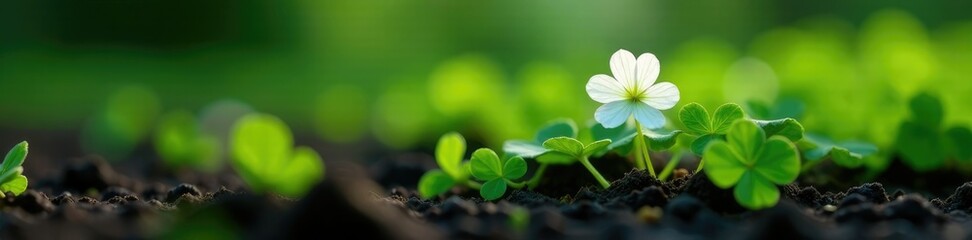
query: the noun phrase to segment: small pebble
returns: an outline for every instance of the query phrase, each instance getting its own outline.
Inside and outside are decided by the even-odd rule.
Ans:
[[[658,223],[661,219],[663,215],[663,209],[659,207],[645,206],[637,210],[637,215],[639,219],[646,223],[652,224],[654,223]]]

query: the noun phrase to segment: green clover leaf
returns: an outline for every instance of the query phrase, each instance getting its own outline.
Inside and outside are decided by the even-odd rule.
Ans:
[[[573,120],[567,119],[555,119],[544,125],[537,133],[534,140],[511,140],[504,142],[503,151],[510,155],[526,158],[535,158],[547,152],[547,151],[542,145],[546,140],[556,137],[576,137],[578,132],[576,124]]]
[[[428,199],[438,195],[444,193],[454,186],[455,182],[451,176],[441,170],[436,169],[425,173],[420,179],[418,185],[418,190],[420,195],[424,198]]]
[[[609,145],[602,149],[595,152],[589,156],[600,156],[612,150],[616,151],[621,155],[625,155],[631,151],[637,132],[633,126],[627,126],[615,128],[606,128],[599,124],[595,123],[591,128],[591,132],[594,139],[609,140],[611,141]],[[649,143],[649,148],[654,151],[658,151],[665,150],[672,147],[676,143],[677,137],[684,132],[679,130],[671,131],[667,131],[663,129],[646,129],[641,130],[645,141]]]
[[[248,185],[256,192],[272,191],[290,197],[300,197],[324,177],[324,164],[321,160],[320,155],[311,148],[301,147],[294,148],[292,134],[289,128],[279,119],[271,115],[254,113],[243,117],[236,122],[232,134],[232,145],[233,158],[231,162],[234,168]]]
[[[472,176],[485,182],[480,189],[480,193],[483,198],[488,201],[497,199],[501,197],[505,194],[508,184],[512,184],[511,182],[524,176],[527,171],[527,165],[524,159],[520,157],[515,157],[508,159],[504,164],[493,150],[486,148],[481,148],[474,152],[470,161],[470,166],[469,170]]]
[[[16,145],[8,152],[0,166],[0,197],[4,197],[6,192],[11,192],[15,195],[19,195],[26,190],[28,183],[28,179],[22,175],[23,171],[23,167],[21,166],[25,160],[28,153],[28,143],[24,141]]]
[[[837,165],[849,168],[856,168],[864,164],[864,158],[875,154],[878,150],[876,146],[870,143],[855,141],[848,141],[837,143],[827,137],[813,134],[807,134],[805,140],[809,145],[804,153],[804,157],[808,160],[813,161],[819,161],[829,156]]]
[[[722,139],[733,122],[739,119],[744,119],[744,114],[742,108],[736,104],[730,103],[724,104],[717,109],[714,115],[710,116],[707,110],[701,105],[697,103],[690,103],[680,109],[679,114],[679,118],[685,126],[689,134],[699,136],[690,144],[693,152],[700,155],[708,144],[712,141]]]
[[[463,164],[463,160],[466,149],[466,143],[463,137],[459,133],[451,132],[443,135],[439,140],[436,147],[435,154],[437,163],[441,169],[455,180],[457,181],[468,178],[468,171],[465,171]]]
[[[734,186],[734,196],[739,204],[750,209],[759,209],[774,206],[779,199],[779,191],[776,186],[790,183],[798,177],[800,169],[800,160],[796,148],[787,138],[780,136],[773,136],[767,139],[764,130],[751,121],[745,120],[738,120],[731,125],[727,133],[727,140],[713,140],[706,149],[702,159],[706,159],[705,172],[715,186],[726,189]]]

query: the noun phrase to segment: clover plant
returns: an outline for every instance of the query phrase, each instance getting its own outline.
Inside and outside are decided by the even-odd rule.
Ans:
[[[602,125],[597,123],[591,126],[591,133],[594,139],[604,139],[611,140],[611,143],[602,150],[594,152],[592,156],[600,156],[610,151],[614,151],[621,155],[625,155],[631,152],[631,150],[636,148],[640,142],[644,142],[648,149],[658,151],[669,149],[677,143],[677,138],[684,132],[680,130],[669,131],[662,129],[642,129],[642,131],[635,130],[634,126],[628,125],[624,127],[612,128],[606,128]],[[641,155],[648,154],[647,152],[635,151],[636,166],[640,169],[646,169],[646,161],[638,161]],[[665,166],[676,164],[678,162],[669,162]],[[658,175],[658,179],[663,179],[662,175]],[[635,138],[640,135],[642,138]],[[660,174],[665,174],[665,170]]]
[[[486,148],[481,148],[474,152],[470,161],[469,170],[472,176],[479,180],[484,181],[480,190],[481,196],[486,200],[494,200],[502,197],[505,193],[508,187],[521,188],[525,186],[525,182],[514,182],[518,179],[523,177],[527,171],[527,165],[524,159],[520,157],[513,157],[505,161],[501,161],[499,157],[493,150]]]
[[[155,146],[156,150],[162,159],[169,165],[173,167],[190,167],[206,171],[214,171],[218,169],[220,162],[218,157],[220,144],[216,137],[203,133],[195,117],[190,113],[186,111],[177,111],[165,115],[161,121],[156,133],[155,140]]]
[[[5,193],[10,192],[16,195],[18,195],[25,191],[28,185],[28,180],[23,174],[23,169],[22,165],[25,160],[28,153],[28,143],[24,141],[14,146],[9,152],[8,152],[0,166],[0,198],[5,197]]]
[[[913,97],[910,102],[912,117],[901,123],[895,145],[904,163],[919,172],[934,170],[944,166],[949,159],[953,159],[962,163],[972,160],[972,149],[968,148],[972,145],[972,131],[965,127],[959,126],[954,126],[944,131],[944,109],[940,100],[932,94],[926,93],[920,93]]]
[[[302,196],[314,185],[323,179],[324,173],[324,165],[318,153],[311,148],[302,146],[294,149],[292,133],[289,128],[279,119],[271,115],[256,113],[252,113],[244,116],[235,123],[231,135],[231,142],[233,157],[231,163],[234,168],[254,192],[275,192],[285,196],[294,197]]]
[[[706,174],[713,184],[724,189],[733,188],[733,194],[737,202],[744,207],[755,210],[773,206],[778,202],[780,195],[777,185],[783,185],[795,181],[800,172],[800,159],[796,148],[790,140],[782,136],[772,136],[768,138],[766,132],[752,121],[744,120],[736,120],[729,128],[726,134],[726,140],[713,140],[706,148],[702,157],[708,161],[704,167]]]
[[[533,159],[550,151],[550,150],[544,147],[543,143],[549,139],[556,137],[565,137],[576,138],[578,132],[576,124],[573,120],[567,119],[555,119],[544,125],[536,134],[534,140],[510,140],[505,142],[503,147],[504,151],[508,155],[524,158],[529,158]],[[550,164],[538,161],[539,165],[536,171],[528,182],[528,188],[536,188]]]
[[[826,159],[830,159],[839,166],[849,168],[856,168],[862,166],[865,158],[874,154],[878,151],[877,147],[870,143],[858,141],[850,141],[836,142],[824,136],[813,134],[806,134],[805,139],[799,143],[802,149],[806,149],[802,154],[808,162],[802,167],[804,171]]]
[[[442,135],[439,140],[436,147],[435,156],[440,169],[436,169],[425,173],[420,179],[418,185],[419,194],[424,198],[430,198],[446,192],[453,187],[457,185],[468,185],[473,188],[479,188],[479,186],[473,183],[468,181],[469,175],[469,162],[463,162],[466,149],[466,143],[463,137],[458,133],[453,132]]]
[[[573,138],[567,137],[557,137],[546,140],[542,145],[550,151],[537,157],[537,161],[543,164],[556,164],[567,165],[579,162],[589,171],[603,188],[609,188],[611,183],[604,179],[603,177],[590,162],[589,157],[595,153],[601,151],[611,144],[611,140],[607,139],[596,141],[587,145],[582,144],[581,142]]]

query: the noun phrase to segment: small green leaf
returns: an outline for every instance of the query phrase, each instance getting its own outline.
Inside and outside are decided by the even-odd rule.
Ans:
[[[834,163],[840,166],[850,168],[855,168],[860,166],[864,163],[863,160],[863,156],[855,153],[850,152],[848,149],[840,147],[832,147],[829,153]]]
[[[501,162],[498,156],[492,149],[482,148],[477,150],[473,153],[470,165],[471,173],[473,176],[481,180],[487,181],[502,178],[503,174]]]
[[[526,158],[534,158],[548,151],[544,147],[537,143],[529,141],[521,140],[509,140],[504,143],[503,147],[503,151],[507,154],[511,156],[516,156]]]
[[[649,148],[654,151],[660,151],[670,149],[677,141],[677,137],[684,132],[677,130],[668,132],[664,132],[664,130],[658,129],[653,130],[649,129],[643,129],[643,133],[646,141],[649,145]],[[631,132],[630,134],[608,145],[608,149],[623,149],[625,150],[620,152],[627,152],[632,145],[634,138],[637,134],[636,132]]]
[[[790,118],[783,118],[785,119],[767,120],[751,120],[754,122],[765,132],[766,136],[773,136],[778,135],[783,136],[787,138],[791,141],[797,141],[803,138],[804,130],[803,126],[799,122],[794,119]]]
[[[593,139],[609,139],[613,142],[617,142],[618,140],[627,136],[634,132],[633,128],[622,127],[610,128],[606,128],[602,125],[595,122],[591,127],[591,134]]]
[[[502,170],[503,174],[503,177],[510,180],[514,180],[518,179],[522,177],[526,174],[527,170],[527,164],[523,158],[518,157],[514,157],[506,161]]]
[[[464,138],[459,133],[451,132],[443,135],[439,140],[436,147],[436,161],[440,168],[455,179],[463,179],[467,176],[461,167],[466,148],[466,144]]]
[[[283,169],[291,156],[293,138],[289,128],[279,119],[270,115],[254,113],[243,117],[235,124],[232,137],[233,166],[253,190],[259,192],[266,190],[271,187],[275,179]]]
[[[699,137],[692,141],[691,146],[692,151],[697,155],[702,155],[709,143],[714,140],[724,140],[724,137],[722,135],[710,134],[706,134],[708,135],[703,135]]]
[[[944,112],[941,101],[933,95],[927,92],[923,92],[913,97],[910,102],[911,109],[915,123],[934,129],[939,129],[942,123]]]
[[[689,133],[697,135],[701,135],[712,132],[712,124],[710,120],[710,117],[707,111],[702,105],[693,102],[682,107],[679,112],[679,118],[686,128]]]
[[[447,191],[454,186],[455,182],[449,175],[442,171],[437,169],[425,173],[420,179],[418,185],[418,189],[419,193],[423,198],[428,199],[439,195]]]
[[[504,195],[507,187],[505,180],[501,178],[490,180],[484,183],[480,190],[480,194],[485,200],[490,201],[500,198]]]
[[[731,127],[726,137],[728,142],[736,147],[734,149],[738,155],[740,153],[740,161],[741,159],[745,165],[752,165],[756,159],[758,151],[765,141],[766,137],[764,131],[751,122],[744,120],[738,120]]]
[[[795,181],[799,174],[801,164],[798,153],[794,145],[785,138],[781,136],[773,136],[765,142],[759,152],[753,169],[762,177],[773,183],[781,185]]]
[[[577,162],[578,158],[574,156],[564,153],[557,151],[551,151],[544,154],[538,156],[536,159],[537,162],[543,164],[567,165]]]
[[[853,141],[847,141],[838,144],[823,136],[812,134],[806,134],[802,142],[807,145],[802,148],[807,149],[803,154],[807,160],[814,161],[822,160],[825,157],[829,156],[839,166],[850,168],[855,168],[861,166],[864,162],[864,158],[877,152],[877,147],[869,143]]]
[[[283,170],[277,173],[278,180],[274,187],[274,191],[288,197],[298,197],[302,196],[314,186],[322,180],[324,176],[324,165],[319,154],[314,150],[308,147],[302,146],[297,148],[293,151],[293,155],[288,164]]]
[[[903,158],[904,162],[916,171],[923,172],[936,169],[944,165],[945,157],[940,151],[941,139],[937,131],[929,126],[908,121],[902,123],[898,132],[898,137],[896,143],[897,148]]]
[[[602,140],[596,141],[586,146],[583,151],[583,156],[590,156],[605,149],[606,148],[611,144],[611,140],[609,139],[604,139]]]
[[[564,118],[562,119],[556,119],[551,121],[546,124],[537,132],[535,140],[536,143],[542,143],[546,141],[551,138],[558,137],[565,137],[576,138],[578,130],[576,124],[573,120]]]
[[[719,140],[715,140],[710,143],[704,153],[703,158],[705,162],[704,169],[706,174],[712,183],[718,187],[725,189],[737,184],[743,174],[747,171],[747,167],[744,162],[729,143]]]
[[[952,149],[952,153],[957,160],[968,162],[972,161],[972,132],[969,128],[956,126],[958,127],[953,127],[946,131],[946,135],[948,136],[950,145]]]
[[[14,168],[22,165],[28,153],[28,144],[26,141],[22,141],[13,147],[7,154],[3,162],[0,166],[0,172],[6,172]]]
[[[577,157],[582,155],[584,151],[584,145],[579,141],[575,139],[566,137],[556,137],[548,140],[543,143],[543,145],[546,149],[560,152],[568,154]]]
[[[27,189],[28,183],[28,179],[22,175],[18,174],[9,180],[1,184],[0,185],[0,192],[11,192],[15,195],[18,195],[22,193]]]
[[[734,189],[734,197],[739,204],[749,209],[760,209],[774,206],[779,200],[779,191],[776,185],[765,179],[759,176],[754,172],[745,172]]]
[[[23,167],[19,166],[18,167],[14,167],[14,168],[7,171],[3,171],[0,175],[0,183],[6,182],[11,180],[17,176],[17,175],[21,175],[23,171]]]
[[[733,103],[729,103],[721,105],[716,111],[714,115],[712,116],[710,132],[708,133],[719,134],[726,134],[726,133],[734,122],[739,119],[743,119],[744,115],[742,108],[738,105]]]

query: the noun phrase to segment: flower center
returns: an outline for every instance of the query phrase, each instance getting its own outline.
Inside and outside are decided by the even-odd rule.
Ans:
[[[632,102],[639,102],[647,98],[646,93],[646,91],[639,91],[637,87],[630,89],[626,89],[626,99]]]

